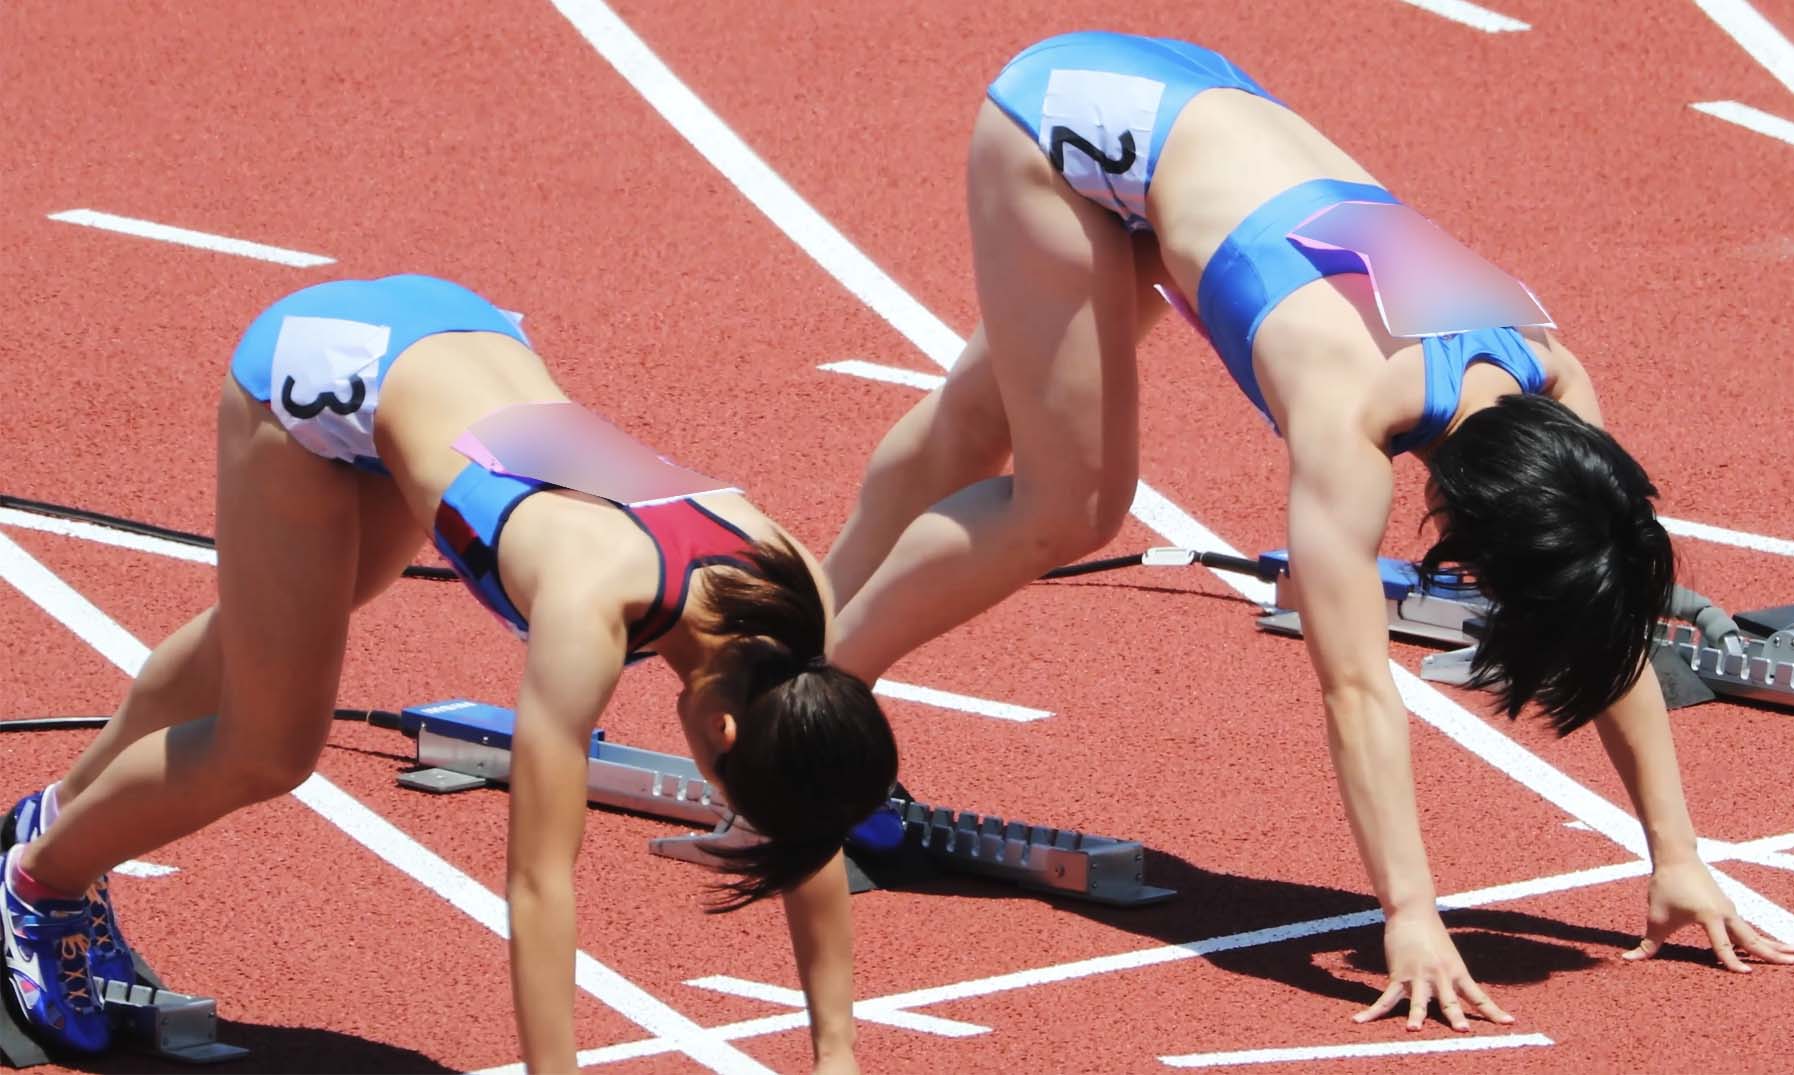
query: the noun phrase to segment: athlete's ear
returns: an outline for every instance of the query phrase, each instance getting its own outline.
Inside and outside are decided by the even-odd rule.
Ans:
[[[718,713],[713,720],[711,730],[719,753],[726,753],[733,749],[737,736],[737,726],[735,718],[731,712],[725,710]]]

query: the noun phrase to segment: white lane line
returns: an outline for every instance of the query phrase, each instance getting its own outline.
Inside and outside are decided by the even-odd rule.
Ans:
[[[138,534],[92,523],[61,519],[15,509],[0,508],[0,525],[14,526],[202,564],[216,565],[216,552],[160,537]],[[1016,722],[1029,722],[1053,716],[1049,711],[889,680],[879,680],[874,687],[875,693],[931,706]]]
[[[1697,102],[1690,105],[1693,109],[1789,144],[1794,146],[1794,122],[1731,99],[1719,101]]]
[[[1489,33],[1516,32],[1532,29],[1528,23],[1463,0],[1401,0],[1406,3],[1459,23]]]
[[[138,878],[152,878],[168,876],[179,872],[177,867],[163,865],[136,860],[128,860],[114,867],[110,872]]]
[[[266,261],[297,268],[308,268],[334,263],[331,258],[203,232],[87,209],[74,209],[48,215],[51,220],[95,228],[175,244]]]
[[[1674,535],[1734,546],[1783,556],[1794,557],[1794,541],[1719,527],[1707,524],[1660,516],[1659,520],[1668,532]],[[1794,136],[1794,124],[1789,124],[1789,133]]]
[[[929,391],[941,386],[945,380],[944,375],[926,373],[862,360],[845,360],[823,364],[817,368],[824,371],[839,373],[879,382],[903,385]]]
[[[601,0],[553,0],[593,46],[689,141],[801,248],[939,365],[948,366],[963,348],[963,341],[901,288],[804,201],[705,106]],[[1410,710],[1517,781],[1637,855],[1645,853],[1641,828],[1629,815],[1535,755],[1392,660],[1388,665]],[[1176,546],[1239,553],[1173,503],[1140,482],[1134,514]],[[1715,870],[1715,878],[1748,919],[1771,934],[1794,941],[1794,916]],[[1224,583],[1260,603],[1266,584],[1214,572]],[[869,298],[859,285],[876,282],[876,294]]]
[[[502,937],[509,938],[507,902],[316,773],[292,794],[374,853]],[[576,982],[599,1001],[713,1071],[763,1074],[769,1070],[582,951],[576,954]],[[147,647],[6,536],[0,534],[0,576],[131,677],[136,675],[149,654]]]
[[[907,293],[800,196],[675,75],[602,0],[553,0],[555,6],[572,25],[684,138],[770,218],[791,235],[803,235],[802,246],[834,277],[888,322],[913,326],[919,346],[939,364],[948,367],[963,349],[963,342],[950,328]]]
[[[1131,951],[877,997],[855,1003],[856,1014],[864,1007],[884,1014],[1081,978],[1137,970],[1223,952],[1245,949],[1378,924],[1383,920],[1381,910],[1372,909],[1172,945]],[[1455,894],[1439,900],[1442,910],[1463,909],[1649,875],[1650,866],[1642,861],[1633,861]],[[592,1066],[672,1052],[672,1044],[649,1039],[580,1052],[577,1058],[581,1066]],[[712,1035],[733,1040],[780,1032],[806,1024],[801,1014],[749,1020],[710,1028]],[[484,1070],[476,1075],[518,1075],[523,1069],[519,1065]]]
[[[1436,1039],[1412,1042],[1395,1041],[1326,1046],[1309,1046],[1163,1056],[1159,1058],[1165,1065],[1182,1068],[1200,1068],[1275,1063],[1300,1063],[1324,1060],[1464,1052],[1553,1045],[1554,1041],[1545,1035],[1533,1033],[1470,1038]]]
[[[1696,4],[1760,65],[1790,92],[1794,94],[1794,45],[1781,31],[1746,0],[1695,0]]]
[[[883,679],[874,684],[874,693],[889,697],[1014,722],[1030,722],[1053,716],[1053,712]]]
[[[54,534],[191,562],[216,566],[216,550],[193,546],[159,537],[134,533],[93,523],[57,518],[11,508],[0,508],[0,524]]]
[[[884,1009],[862,1002],[854,1005],[853,1014],[857,1019],[947,1037],[960,1038],[989,1033],[991,1028],[981,1025],[892,1009]],[[807,1001],[800,990],[728,976],[710,976],[686,981],[686,985],[797,1009],[805,1009]]]

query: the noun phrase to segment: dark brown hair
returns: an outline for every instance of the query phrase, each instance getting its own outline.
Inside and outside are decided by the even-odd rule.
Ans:
[[[743,568],[709,573],[700,628],[725,640],[712,670],[693,685],[722,703],[736,718],[734,746],[716,760],[716,770],[730,806],[765,838],[764,843],[718,852],[739,879],[722,885],[713,910],[731,910],[794,887],[823,867],[841,848],[849,831],[886,801],[897,774],[897,749],[890,725],[866,682],[830,664],[823,655],[828,614],[808,563],[787,539],[755,542],[743,555]]]

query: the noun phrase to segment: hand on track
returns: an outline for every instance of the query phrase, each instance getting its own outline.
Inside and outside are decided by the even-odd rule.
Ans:
[[[1646,960],[1655,955],[1672,935],[1689,925],[1698,923],[1705,931],[1719,962],[1732,972],[1748,973],[1753,969],[1740,958],[1738,948],[1768,963],[1794,964],[1794,947],[1759,934],[1738,915],[1732,902],[1722,893],[1703,863],[1693,862],[1656,868],[1649,885],[1647,929],[1645,937],[1622,957],[1628,960]]]
[[[1361,1024],[1380,1017],[1395,1009],[1405,995],[1410,999],[1407,1030],[1419,1030],[1424,1023],[1429,1003],[1437,1001],[1446,1022],[1454,1029],[1464,1033],[1470,1029],[1463,1002],[1468,1002],[1477,1014],[1493,1023],[1510,1024],[1515,1019],[1499,1007],[1471,977],[1451,940],[1436,909],[1430,907],[1389,917],[1384,930],[1384,945],[1390,976],[1386,989],[1374,1004],[1352,1017]]]

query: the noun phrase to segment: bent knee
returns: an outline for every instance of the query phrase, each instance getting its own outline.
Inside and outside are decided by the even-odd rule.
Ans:
[[[276,798],[294,790],[307,780],[315,770],[321,749],[285,748],[270,744],[260,749],[249,748],[221,751],[216,760],[220,771],[217,775],[230,785],[240,804],[246,805]]]
[[[1118,536],[1128,516],[1132,501],[1131,486],[1126,495],[1108,489],[1079,496],[1056,495],[1039,498],[1021,508],[1030,547],[1048,568],[1066,564],[1091,554],[1107,545]]]

